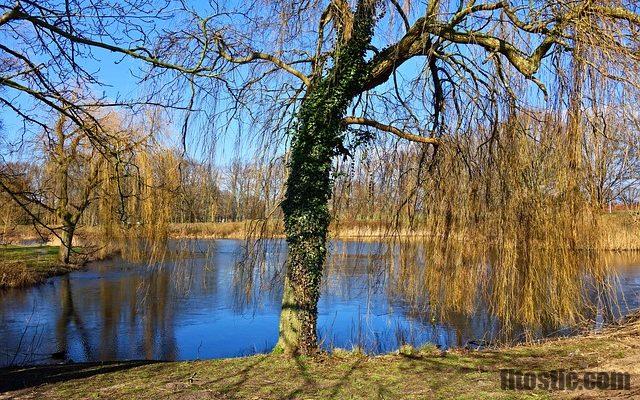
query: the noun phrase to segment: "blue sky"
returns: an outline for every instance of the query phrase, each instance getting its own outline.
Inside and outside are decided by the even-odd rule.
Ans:
[[[109,99],[124,98],[134,98],[140,94],[139,80],[134,74],[140,75],[139,70],[145,66],[140,62],[129,58],[125,58],[105,50],[93,49],[95,59],[87,58],[82,60],[81,64],[89,71],[93,72],[94,77],[104,84],[93,89],[95,95],[99,96],[103,94]],[[20,139],[23,125],[22,119],[11,110],[5,107],[0,109],[2,110],[0,118],[3,125],[3,136],[9,141],[14,143]],[[225,137],[216,145],[214,162],[224,164],[237,155],[243,156],[242,158],[250,159],[252,155],[249,151],[244,153],[236,151],[236,143],[232,139]],[[192,126],[191,132],[187,135],[187,154],[197,158],[205,158],[200,148],[203,138],[199,136],[201,132],[192,132],[196,126]],[[169,143],[179,146],[183,120],[181,115],[176,115],[174,120],[166,129],[171,135]],[[29,97],[20,93],[15,99],[16,104],[27,107],[35,103]],[[10,94],[15,95],[16,91]]]

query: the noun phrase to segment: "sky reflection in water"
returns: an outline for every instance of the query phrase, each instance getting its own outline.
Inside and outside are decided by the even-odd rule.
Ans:
[[[54,278],[44,285],[22,290],[13,289],[0,293],[0,365],[57,362],[56,358],[82,361],[136,359],[160,359],[179,360],[229,357],[269,351],[277,340],[281,287],[278,271],[284,260],[284,244],[273,244],[267,249],[266,260],[250,273],[236,266],[242,255],[242,242],[235,240],[191,241],[204,253],[192,259],[143,267],[112,260],[91,265],[88,270]],[[352,348],[357,345],[372,353],[390,352],[403,343],[418,345],[433,343],[443,346],[464,346],[469,340],[491,339],[498,333],[500,325],[480,302],[473,313],[452,313],[441,323],[389,285],[400,281],[389,278],[380,244],[333,242],[332,248],[334,256],[328,261],[319,308],[319,333],[324,347]],[[640,255],[616,263],[619,312],[640,307]]]

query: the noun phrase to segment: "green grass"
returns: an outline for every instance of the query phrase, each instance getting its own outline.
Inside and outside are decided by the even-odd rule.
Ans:
[[[4,382],[14,382],[5,389],[19,389],[7,394],[13,398],[79,399],[84,398],[117,399],[412,399],[546,399],[559,397],[608,398],[611,392],[590,392],[508,391],[500,389],[499,369],[506,368],[527,371],[548,371],[558,369],[581,371],[589,369],[632,373],[632,391],[623,393],[631,399],[640,394],[637,385],[640,350],[640,322],[601,335],[556,340],[538,344],[482,351],[452,351],[443,356],[433,347],[418,349],[403,348],[402,352],[374,357],[346,351],[316,357],[294,358],[274,354],[228,359],[188,362],[130,362],[99,364],[84,364],[0,370],[0,391]]]
[[[57,246],[9,246],[0,246],[0,262],[21,261],[27,263],[30,267],[42,269],[53,262],[57,262],[59,247]]]
[[[75,266],[65,266],[58,261],[58,252],[59,250],[57,246],[0,246],[0,288],[29,286],[43,281],[48,277],[65,273],[78,268]]]

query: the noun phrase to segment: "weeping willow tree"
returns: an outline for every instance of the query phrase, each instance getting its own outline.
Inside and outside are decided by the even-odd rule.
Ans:
[[[60,243],[59,261],[65,264],[70,264],[76,230],[87,209],[98,196],[98,191],[100,172],[105,166],[105,159],[90,144],[83,130],[92,128],[86,126],[80,128],[68,120],[63,113],[54,122],[52,132],[45,131],[30,145],[31,157],[30,161],[38,172],[36,177],[32,177],[29,185],[15,185],[26,178],[25,171],[17,171],[14,166],[10,177],[0,177],[0,188],[10,200],[26,214],[28,220],[38,227],[58,238]]]
[[[26,171],[17,170],[22,164],[8,164],[0,178],[0,187],[7,198],[24,212],[28,221],[47,235],[52,234],[60,243],[59,258],[62,263],[69,264],[74,250],[76,234],[79,228],[91,225],[99,225],[105,232],[101,240],[85,240],[86,250],[99,244],[103,256],[115,250],[121,251],[128,258],[139,258],[153,249],[157,249],[166,237],[169,218],[168,211],[173,205],[168,194],[161,187],[177,185],[178,163],[173,154],[158,147],[158,153],[167,152],[165,156],[153,160],[159,165],[151,165],[149,149],[150,135],[125,127],[119,114],[94,111],[94,120],[100,124],[104,143],[109,143],[109,152],[101,152],[92,144],[86,130],[91,131],[90,122],[78,126],[62,114],[56,119],[51,132],[45,130],[27,147],[31,153],[32,176],[26,176]],[[116,238],[129,241],[126,245],[115,246]],[[88,220],[94,209],[98,210],[96,219]],[[114,220],[124,221],[114,230]]]
[[[189,9],[199,27],[182,44],[194,54],[204,54],[199,65],[213,68],[216,93],[229,94],[215,103],[233,111],[217,114],[221,118],[244,118],[267,132],[286,132],[290,140],[286,186],[282,206],[288,254],[277,350],[292,354],[311,354],[317,350],[317,307],[326,255],[335,159],[347,158],[381,132],[421,146],[422,172],[410,186],[419,187],[426,182],[422,175],[435,174],[431,181],[433,198],[425,199],[423,211],[439,248],[455,250],[451,244],[482,233],[488,242],[499,245],[499,259],[508,266],[525,265],[533,250],[561,244],[565,251],[575,251],[591,240],[584,227],[593,227],[578,176],[582,173],[579,113],[584,109],[582,79],[585,67],[624,86],[635,87],[626,77],[637,70],[636,35],[640,22],[635,5],[617,1],[465,2],[430,1],[424,4],[371,0],[319,2],[270,2],[265,5],[216,6],[211,17],[199,17],[203,9]],[[563,120],[562,143],[548,137],[523,141],[528,132],[518,132],[518,110],[536,108],[554,111]],[[481,159],[469,159],[460,146],[465,143],[485,150]],[[519,290],[508,267],[498,283]],[[535,163],[560,183],[545,186]],[[553,162],[546,162],[544,139],[553,141]],[[192,100],[208,92],[198,86],[191,80]],[[557,85],[567,69],[571,71],[568,81]],[[487,134],[459,135],[478,129]],[[449,165],[451,175],[441,172]]]
[[[113,145],[120,150],[109,159],[111,168],[103,170],[99,188],[103,194],[96,203],[95,211],[101,232],[102,251],[107,254],[117,252],[125,259],[138,262],[146,260],[150,263],[165,256],[170,221],[178,208],[181,182],[181,169],[184,160],[174,150],[158,144],[156,136],[160,130],[154,118],[132,126],[120,124],[119,137]]]
[[[471,315],[482,306],[501,322],[503,338],[509,338],[515,327],[522,328],[529,338],[543,326],[552,330],[582,322],[591,315],[585,306],[592,303],[588,298],[595,282],[601,282],[608,273],[600,254],[597,212],[583,197],[573,200],[573,180],[566,180],[569,169],[564,138],[566,126],[554,113],[513,114],[496,127],[480,128],[472,135],[462,134],[456,138],[456,147],[442,148],[430,163],[429,175],[423,178],[407,193],[403,193],[385,218],[393,220],[391,224],[410,225],[420,238],[398,237],[395,244],[406,257],[400,257],[391,266],[391,290],[445,324],[451,315]],[[420,151],[414,151],[409,156],[404,168],[418,170],[420,166]],[[416,205],[420,209],[414,217]]]
[[[291,143],[286,191],[282,205],[288,249],[279,341],[276,348],[288,353],[313,353],[316,348],[317,301],[327,248],[327,234],[330,221],[329,202],[332,192],[332,167],[336,155],[349,156],[354,147],[372,138],[367,129],[349,130],[351,124],[370,128],[438,149],[424,152],[438,164],[440,154],[460,154],[451,135],[474,126],[471,121],[485,118],[491,121],[489,140],[507,142],[486,166],[496,180],[488,182],[473,175],[486,172],[479,169],[467,176],[471,190],[447,194],[457,176],[433,180],[439,203],[427,203],[425,207],[436,228],[432,236],[448,243],[454,234],[460,238],[472,231],[468,223],[479,216],[475,197],[480,193],[499,200],[484,210],[487,234],[493,243],[502,243],[500,260],[514,259],[532,250],[512,251],[511,246],[537,239],[544,241],[556,238],[543,232],[552,225],[564,244],[568,234],[573,242],[567,249],[580,248],[582,212],[580,188],[576,177],[580,168],[580,134],[576,116],[581,108],[580,70],[585,59],[582,47],[595,51],[610,63],[621,57],[618,67],[634,69],[633,33],[640,21],[633,8],[606,2],[544,2],[535,6],[506,3],[456,3],[432,1],[425,7],[402,8],[399,3],[364,0],[353,3],[334,0],[323,6],[313,3],[296,6],[277,3],[273,8],[286,18],[279,32],[283,47],[275,57],[254,49],[260,44],[243,41],[238,27],[213,30],[217,54],[232,65],[251,65],[284,70],[302,81],[300,100],[294,99],[297,108],[289,125]],[[494,134],[501,122],[513,127],[512,109],[519,107],[513,86],[523,78],[548,97],[543,78],[552,79],[565,60],[574,60],[574,86],[570,88],[564,158],[570,161],[559,170],[565,187],[553,186],[550,193],[540,193],[537,187],[524,191],[520,174],[537,172],[526,165],[527,150],[513,131]],[[302,37],[312,44],[310,59],[295,59]],[[517,288],[518,282],[503,280],[501,284]],[[483,183],[491,188],[481,191],[472,187]],[[509,104],[507,112],[500,112],[500,104]],[[469,162],[451,156],[451,162]],[[308,20],[315,20],[316,28],[309,27]],[[567,98],[555,92],[554,99]],[[524,97],[536,97],[530,90]],[[409,80],[398,75],[414,75]],[[379,116],[393,121],[381,122]]]
[[[119,198],[119,191],[106,192],[101,189],[112,188],[105,182],[122,172],[122,159],[138,145],[134,139],[121,136],[101,118],[111,111],[120,112],[124,109],[137,111],[149,104],[172,107],[160,100],[150,101],[152,94],[146,93],[136,98],[115,95],[110,98],[104,94],[104,83],[94,66],[86,67],[97,59],[94,51],[100,48],[152,63],[162,63],[146,49],[129,50],[127,45],[108,44],[101,40],[108,38],[120,43],[137,41],[123,27],[145,33],[147,26],[159,20],[159,10],[165,10],[161,1],[141,1],[136,3],[103,1],[75,2],[46,0],[42,1],[18,1],[0,4],[0,100],[3,116],[8,113],[16,123],[2,141],[0,152],[3,173],[0,177],[0,187],[28,216],[40,228],[58,237],[61,242],[61,261],[68,263],[77,226],[81,223],[87,208],[91,208],[102,195]],[[17,184],[22,171],[6,168],[22,158],[46,165],[43,181],[25,190]]]
[[[129,163],[120,163],[116,166],[118,173],[107,176],[103,182],[105,191],[118,195],[113,197],[103,196],[98,206],[104,247],[108,252],[117,251],[126,259],[134,261],[145,261],[150,263],[164,257],[169,231],[169,223],[178,204],[177,199],[179,192],[179,162],[169,151],[164,154],[140,148],[136,151]]]

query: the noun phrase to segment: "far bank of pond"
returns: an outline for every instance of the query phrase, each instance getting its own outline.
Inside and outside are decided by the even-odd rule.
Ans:
[[[183,239],[187,238],[196,239],[217,239],[221,238],[232,239],[242,239],[260,234],[269,237],[280,238],[284,237],[282,222],[277,220],[268,222],[247,220],[249,221],[230,222],[174,223],[170,225],[169,235],[175,239]],[[640,251],[640,211],[619,211],[600,215],[598,229],[601,235],[600,250],[615,251]],[[392,221],[355,220],[349,221],[333,222],[330,227],[330,237],[337,240],[379,241],[388,238],[417,239],[432,234],[418,229],[398,229]]]
[[[239,221],[184,223],[173,223],[169,225],[168,234],[171,239],[240,239],[253,238],[261,235],[268,238],[284,238],[283,225],[281,220],[246,220]],[[640,250],[640,211],[632,210],[600,214],[598,228],[602,238],[599,250],[620,251],[627,251]],[[391,238],[414,239],[418,240],[432,233],[416,229],[398,229],[393,220],[387,221],[356,220],[352,221],[334,221],[330,227],[330,237],[335,240],[379,241]],[[30,226],[22,225],[13,228],[10,233],[5,234],[2,238],[4,242],[17,244],[26,242],[33,243],[40,243],[42,239],[39,233]],[[76,234],[76,241],[79,245],[100,243],[99,238],[103,233],[98,226],[88,227],[84,226],[79,228]],[[51,244],[55,244],[55,238],[51,237]]]

